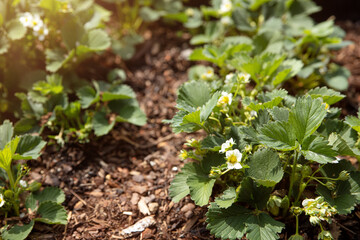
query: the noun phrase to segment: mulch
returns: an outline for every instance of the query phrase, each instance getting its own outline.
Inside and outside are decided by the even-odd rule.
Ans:
[[[169,126],[161,122],[165,119],[171,119],[175,113],[176,92],[179,86],[187,80],[187,69],[193,64],[185,59],[191,47],[188,42],[191,36],[184,34],[180,37],[172,29],[161,26],[154,28],[152,32],[145,33],[147,40],[140,48],[138,52],[130,62],[119,64],[126,69],[128,76],[126,83],[134,89],[141,105],[148,117],[148,123],[141,128],[126,123],[120,124],[107,136],[100,138],[94,138],[87,144],[68,143],[62,150],[55,146],[48,146],[40,160],[30,162],[32,169],[29,179],[41,181],[44,185],[59,186],[66,194],[65,206],[69,215],[69,222],[67,226],[51,226],[39,224],[35,226],[36,230],[31,236],[32,239],[122,239],[121,231],[144,218],[152,223],[141,233],[127,239],[214,239],[206,229],[205,217],[206,207],[196,207],[188,196],[178,203],[173,203],[168,195],[170,182],[183,164],[177,156],[185,141],[193,136],[184,134],[173,134]],[[349,97],[349,112],[354,112],[360,101],[360,24],[349,22],[338,23],[348,32],[346,38],[356,43],[337,53],[336,61],[351,69],[350,87],[347,93]],[[330,227],[334,234],[339,235],[338,239],[356,239],[360,234],[360,210],[356,209],[351,216],[338,216]],[[305,224],[299,229],[310,239],[316,239],[316,229],[310,231],[311,226]],[[282,239],[287,239],[293,232],[281,234]],[[118,63],[118,59],[113,59],[111,64]]]

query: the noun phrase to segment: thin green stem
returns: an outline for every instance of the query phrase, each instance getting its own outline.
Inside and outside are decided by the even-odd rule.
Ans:
[[[295,215],[296,219],[296,233],[294,234],[299,235],[299,224],[298,215]]]
[[[292,173],[290,181],[290,185],[289,189],[288,198],[291,199],[292,192],[295,179],[296,168],[298,157],[298,152],[299,151],[295,150],[294,163],[293,161]]]

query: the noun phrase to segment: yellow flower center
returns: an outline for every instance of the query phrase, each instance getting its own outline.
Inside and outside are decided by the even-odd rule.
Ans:
[[[226,104],[229,103],[229,97],[227,96],[222,96],[220,100],[220,101],[222,104]]]
[[[237,157],[233,154],[234,155],[230,155],[228,158],[228,161],[232,164],[238,163],[237,162]]]

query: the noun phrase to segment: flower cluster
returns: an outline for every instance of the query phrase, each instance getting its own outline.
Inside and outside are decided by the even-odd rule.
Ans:
[[[319,224],[321,220],[322,221],[326,221],[329,222],[331,217],[337,213],[337,210],[326,202],[323,197],[318,197],[315,199],[307,199],[303,200],[302,204],[304,208],[305,214],[310,216],[310,223],[313,225]]]
[[[227,162],[227,168],[230,169],[241,169],[242,167],[241,163],[242,157],[242,155],[238,149],[232,150],[231,150],[233,145],[235,144],[234,140],[231,138],[221,145],[221,150],[218,152],[223,153],[225,153],[226,158]]]
[[[25,27],[30,28],[33,30],[33,34],[38,37],[39,40],[42,41],[44,40],[47,35],[48,35],[49,31],[46,25],[45,25],[43,21],[38,14],[31,15],[33,14],[30,14],[32,13],[26,12],[19,18],[19,20],[22,24]]]

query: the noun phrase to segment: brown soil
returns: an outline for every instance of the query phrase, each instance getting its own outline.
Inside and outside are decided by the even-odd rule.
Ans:
[[[188,135],[174,135],[169,127],[161,120],[172,118],[175,113],[176,90],[187,78],[187,69],[192,65],[185,58],[186,50],[190,48],[187,36],[180,38],[163,27],[154,32],[142,48],[129,65],[128,73],[129,77],[127,82],[138,94],[138,100],[148,116],[148,124],[143,127],[138,127],[127,124],[120,124],[107,136],[93,140],[87,144],[70,144],[60,150],[53,146],[48,147],[40,160],[32,163],[31,179],[40,181],[47,185],[59,186],[66,194],[65,206],[69,214],[69,223],[66,227],[60,226],[50,227],[46,225],[36,225],[37,230],[31,236],[36,239],[121,239],[121,231],[147,216],[146,211],[150,209],[150,215],[154,217],[154,224],[141,233],[128,239],[214,239],[205,228],[205,208],[196,207],[188,197],[175,205],[168,196],[168,187],[174,176],[183,164],[177,156]],[[337,53],[337,61],[346,65],[352,72],[348,94],[352,107],[357,108],[360,98],[358,94],[360,87],[360,25],[346,22],[339,23],[348,32],[347,38],[357,43]],[[356,239],[360,234],[360,212],[358,208],[350,217],[337,217],[330,227],[333,234],[339,235],[338,239]],[[316,239],[317,230],[305,223],[299,230],[311,239]],[[286,239],[293,233],[289,225],[289,232],[281,235],[282,239]]]

